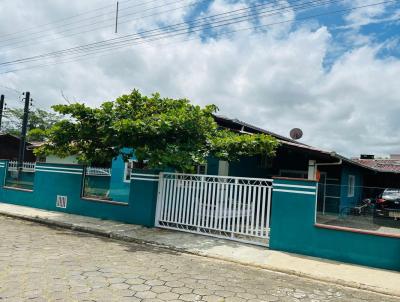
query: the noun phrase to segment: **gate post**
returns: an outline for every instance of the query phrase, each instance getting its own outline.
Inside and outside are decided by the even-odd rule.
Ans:
[[[272,199],[271,220],[270,242],[269,245],[271,249],[293,252],[304,253],[303,247],[308,245],[305,243],[313,234],[313,230],[315,221],[316,209],[317,184],[315,180],[282,178],[274,178]]]
[[[5,181],[6,174],[7,172],[8,164],[8,160],[0,160],[0,201],[3,201],[3,188]]]
[[[155,222],[156,212],[158,192],[159,178],[159,171],[155,170],[151,170],[133,169],[131,174],[130,195],[130,202],[132,209],[132,223],[148,227],[155,227]]]

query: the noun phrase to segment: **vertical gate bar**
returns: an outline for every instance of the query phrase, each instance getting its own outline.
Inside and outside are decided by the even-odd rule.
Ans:
[[[213,221],[214,217],[215,207],[214,209],[215,203],[215,190],[216,184],[214,178],[213,180],[212,187],[211,202],[210,213],[210,217],[209,228],[213,228],[214,220]]]
[[[187,211],[186,216],[187,214],[186,223],[189,225],[191,225],[191,219],[192,209],[194,200],[195,184],[196,182],[193,176],[191,179],[189,183],[190,184],[188,187]]]
[[[184,218],[183,220],[185,225],[189,225],[190,213],[191,199],[191,195],[193,188],[193,178],[192,180],[191,176],[189,180],[187,180],[186,186],[185,199],[184,197],[185,203],[185,204],[183,208]]]
[[[265,234],[265,226],[264,222],[266,218],[265,208],[266,204],[268,201],[266,197],[266,191],[265,193],[266,188],[267,187],[263,186],[262,191],[262,205],[261,228],[261,236],[264,237],[265,237],[264,232]]]
[[[167,199],[168,205],[165,218],[166,221],[170,221],[170,217],[172,201],[173,187],[173,181],[172,183],[171,179],[166,178],[166,180],[168,188],[168,195]]]
[[[232,199],[233,206],[233,210],[231,214],[231,232],[232,232],[231,236],[233,237],[234,232],[235,234],[236,220],[236,206],[238,198],[237,199],[238,189],[238,179],[235,179],[234,185],[233,200]]]
[[[186,224],[189,225],[192,223],[190,222],[191,216],[191,211],[194,195],[194,190],[195,182],[196,182],[193,176],[192,177],[191,175],[190,180],[188,183],[188,190],[187,199],[186,204],[187,202],[186,213]]]
[[[271,195],[272,187],[268,187],[267,207],[266,225],[266,237],[269,238],[270,219],[271,199]]]
[[[219,214],[220,199],[221,187],[220,182],[218,177],[216,184],[216,195],[215,208],[214,221],[213,228],[216,229],[218,228]]]
[[[257,201],[256,218],[256,226],[255,233],[258,237],[259,233],[260,219],[260,209],[261,191],[261,185],[257,186]]]
[[[219,216],[218,223],[218,229],[221,230],[222,230],[223,218],[223,214],[224,204],[225,200],[224,199],[226,187],[225,186],[225,179],[222,179],[220,185],[220,194],[219,207],[219,211],[218,218]]]
[[[171,196],[173,193],[172,183],[170,179],[166,178],[166,179],[168,186],[168,196],[167,200],[168,202],[168,206],[167,208],[165,220],[169,222],[170,221],[171,205]]]
[[[172,188],[171,197],[170,216],[169,221],[172,222],[174,221],[175,214],[176,200],[177,189],[176,186],[176,177],[171,177],[171,184]]]
[[[177,203],[175,219],[174,223],[178,223],[180,219],[179,214],[180,205],[181,201],[181,196],[183,191],[182,188],[182,179],[181,181],[180,176],[178,176],[177,183],[177,198],[176,203]]]
[[[200,177],[200,181],[198,184],[198,191],[196,194],[195,206],[194,211],[194,217],[193,224],[197,226],[198,228],[200,225],[201,209],[200,207],[202,203],[201,203],[203,191],[203,176]]]
[[[208,189],[209,187],[207,182],[204,176],[202,178],[203,191],[204,190],[201,201],[201,226],[204,227],[205,225],[206,211],[207,207],[207,203],[208,197],[207,199]]]
[[[252,186],[252,204],[251,221],[251,229],[250,231],[251,235],[255,235],[254,222],[256,215],[255,210],[257,195],[257,188],[256,186]]]
[[[202,202],[204,194],[204,176],[201,176],[200,178],[199,187],[199,192],[197,200],[197,205],[195,209],[195,213],[196,219],[195,217],[196,224],[199,228],[201,224],[201,220],[202,206],[203,202]]]
[[[208,181],[207,183],[208,189],[207,205],[206,210],[207,210],[205,220],[205,227],[208,228],[209,228],[210,223],[210,213],[212,190],[213,183]]]
[[[192,184],[193,184],[191,192],[190,205],[190,212],[188,224],[197,226],[194,222],[194,211],[196,207],[197,203],[197,194],[198,188],[197,190],[198,183],[197,176],[193,176],[192,178],[193,178]]]
[[[244,233],[248,234],[250,233],[251,221],[250,221],[252,213],[252,204],[253,200],[252,197],[253,187],[249,182],[248,187],[247,205],[246,226],[246,232]]]
[[[244,233],[245,229],[244,230],[245,226],[247,207],[247,186],[245,183],[243,186],[243,193],[242,210],[242,225],[240,231],[240,233]]]
[[[238,197],[237,215],[236,224],[237,228],[236,229],[236,233],[240,233],[240,226],[242,218],[242,184],[240,184],[238,183],[239,188]]]
[[[228,204],[229,200],[228,201],[229,187],[230,185],[227,180],[225,184],[224,204],[223,217],[222,229],[225,231],[226,231],[227,215]]]
[[[187,192],[187,183],[186,179],[182,181],[183,188],[181,188],[182,192],[181,201],[179,211],[179,215],[180,219],[179,221],[180,223],[184,223],[183,217],[184,213],[184,209],[186,201],[185,200],[185,195]]]
[[[227,223],[228,225],[227,227],[230,233],[232,230],[232,212],[233,214],[232,208],[233,198],[234,184],[232,183],[230,183],[229,196],[228,214],[228,219]]]
[[[167,197],[167,192],[168,194],[167,187],[167,182],[164,176],[163,178],[160,173],[159,183],[163,183],[163,193],[161,201],[163,205],[162,206],[161,217],[158,219],[164,222],[166,214],[167,210],[167,202],[166,204]]]
[[[171,200],[172,188],[170,179],[166,178],[165,178],[167,190],[166,203],[166,207],[165,216],[164,220],[169,221],[171,205]]]

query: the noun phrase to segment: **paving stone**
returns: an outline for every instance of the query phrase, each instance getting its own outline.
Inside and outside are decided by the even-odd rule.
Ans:
[[[33,301],[60,302],[153,302],[168,301],[173,302],[186,301],[233,302],[359,302],[364,301],[395,302],[400,300],[395,298],[341,287],[306,279],[196,256],[184,254],[153,246],[121,242],[65,230],[51,228],[41,225],[0,216],[0,301],[11,302]]]

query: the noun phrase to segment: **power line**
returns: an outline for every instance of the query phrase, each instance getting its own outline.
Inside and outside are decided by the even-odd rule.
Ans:
[[[121,42],[116,43],[108,45],[101,45],[103,49],[107,49],[105,47],[112,49],[114,49],[120,46],[123,46],[127,43],[132,44],[132,39],[126,41],[122,41],[124,44],[121,45]],[[172,34],[174,34],[174,30],[170,33],[164,33],[160,37],[160,34],[154,35],[153,36],[154,37],[156,37],[151,40],[158,40],[159,38],[170,37],[172,32]],[[237,23],[236,21],[234,22],[220,24],[216,26],[214,21],[214,25],[208,27],[211,27],[209,28],[224,26],[232,24]],[[143,37],[137,38],[134,40],[152,37],[151,35],[146,37]],[[96,52],[100,47],[95,47],[92,52]],[[189,33],[192,32],[199,31],[199,29],[195,30],[192,29]],[[42,59],[42,55],[38,57],[40,58],[35,58],[35,60],[37,60]],[[183,34],[181,33],[183,32],[174,35],[174,36]],[[61,54],[57,54],[59,58]],[[86,50],[86,51],[91,49],[83,49]],[[32,61],[31,57],[29,59]],[[244,20],[239,20],[242,21]]]
[[[0,40],[1,48],[2,47],[12,46],[13,45],[35,40],[35,41],[39,38],[45,37],[48,35],[41,35],[37,36],[35,35],[47,32],[53,33],[54,29],[66,27],[70,25],[76,25],[85,21],[91,20],[108,15],[115,14],[115,11],[105,14],[101,14],[80,20],[57,26],[48,29],[30,33],[21,37],[16,37],[3,40]],[[115,20],[115,15],[113,17],[94,22],[87,24],[80,25],[69,28],[56,33],[58,34],[66,33],[78,29],[82,29],[82,27],[86,27]],[[167,3],[157,6],[138,11],[135,11],[132,13],[120,15],[119,19],[145,12],[151,10],[175,4],[187,0],[175,0],[177,1]],[[136,8],[156,2],[158,2],[161,0],[153,0],[140,4],[138,4],[119,9],[119,11],[123,11],[128,10],[131,8]],[[17,41],[5,44],[1,44],[8,41],[12,41],[17,39]],[[106,28],[111,26],[107,25],[106,27],[99,27],[102,28]],[[28,37],[25,40],[24,37]]]
[[[136,18],[130,19],[123,21],[118,20],[118,25],[124,24],[135,21],[161,15],[185,8],[189,7],[194,6],[204,1],[205,0],[198,0],[189,4],[166,10],[156,13],[149,14],[141,16]],[[93,32],[100,29],[110,28],[111,27],[107,25],[107,26],[96,27],[92,29],[81,31],[67,35],[62,36],[52,39],[48,39],[45,41],[39,41],[40,44],[45,44],[70,37],[71,37],[91,32]],[[3,52],[4,53],[13,51],[17,49],[23,48],[27,46],[32,46],[31,43],[26,43],[28,44],[24,44],[14,47]],[[45,37],[46,36],[42,36],[41,38]],[[20,43],[15,43],[18,44]]]
[[[221,13],[171,25],[169,25],[159,28],[148,30],[133,34],[125,35],[121,37],[109,39],[78,46],[34,56],[16,60],[0,63],[0,66],[15,64],[19,64],[49,57],[57,57],[71,53],[87,51],[94,49],[94,50],[106,47],[135,41],[135,40],[179,32],[196,29],[205,25],[205,21],[211,20],[215,27],[217,23],[219,26],[228,25],[232,24],[227,22],[237,23],[249,20],[250,18],[262,16],[272,12],[269,15],[279,14],[285,11],[295,9],[307,9],[322,5],[329,3],[339,2],[344,0],[315,0],[299,4],[295,6],[289,6],[277,8],[270,10],[264,10],[269,7],[264,7],[263,10],[259,10],[256,12],[251,12],[261,5],[255,5],[250,7],[238,9],[227,12]],[[312,4],[317,4],[313,6]]]
[[[271,26],[293,22],[298,22],[310,19],[334,14],[338,14],[347,12],[372,6],[381,4],[382,3],[377,3],[373,4],[354,7],[346,9],[337,10],[324,13],[316,14],[308,16],[292,19],[266,24],[239,29],[226,31],[225,34],[228,34],[243,31],[249,30],[253,30],[259,28],[265,28]],[[4,74],[13,72],[17,72],[21,70],[32,69],[37,68],[48,67],[61,64],[79,61],[79,60],[90,55],[92,59],[94,54],[98,54],[106,52],[108,50],[103,50],[96,53],[80,55],[73,58],[55,63],[44,64],[38,65],[28,66],[28,67],[11,70],[6,71],[0,74]],[[161,40],[162,38],[154,39],[150,41],[142,41],[142,43],[136,43],[140,44],[148,42],[152,42],[156,40]],[[190,38],[177,42],[182,42],[186,41],[191,40]],[[383,3],[390,2],[394,2],[392,1],[386,1]],[[191,39],[197,39],[196,37]],[[115,46],[113,49],[117,49]],[[169,38],[168,36],[164,38]]]
[[[33,30],[39,28],[45,27],[51,25],[63,22],[67,20],[73,19],[78,17],[84,15],[92,13],[96,11],[99,11],[109,7],[114,7],[114,4],[110,4],[112,5],[108,5],[104,6],[91,10],[64,18],[53,21],[43,24],[29,28],[14,32],[5,34],[1,36],[0,37],[1,38],[6,36],[17,35],[17,34]],[[131,0],[124,0],[119,2],[122,3],[133,1]],[[153,2],[158,0],[153,0],[149,2]]]

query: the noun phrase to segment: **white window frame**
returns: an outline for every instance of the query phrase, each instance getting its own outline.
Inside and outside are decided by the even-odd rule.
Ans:
[[[349,175],[348,178],[348,192],[347,197],[354,197],[355,195],[355,175]]]
[[[132,173],[129,173],[129,179],[127,179],[128,173],[128,164],[134,161],[135,160],[129,159],[127,163],[126,161],[124,164],[124,169],[123,182],[128,183],[130,183],[131,179],[130,178],[130,174]]]

